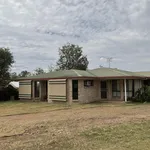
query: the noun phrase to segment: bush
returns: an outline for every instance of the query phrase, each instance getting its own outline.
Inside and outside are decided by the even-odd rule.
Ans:
[[[130,101],[135,102],[150,102],[150,86],[144,86],[141,88],[137,91],[136,90],[135,97],[129,98]]]

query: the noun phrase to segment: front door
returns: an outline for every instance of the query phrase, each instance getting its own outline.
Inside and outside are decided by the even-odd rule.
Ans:
[[[78,100],[78,80],[72,80],[72,96],[73,100]]]
[[[101,81],[101,99],[107,99],[107,81]]]

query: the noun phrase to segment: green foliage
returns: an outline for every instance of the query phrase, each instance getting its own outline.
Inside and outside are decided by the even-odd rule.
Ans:
[[[12,65],[14,62],[13,54],[12,54],[8,48],[0,48],[0,86],[2,86],[2,87],[6,85],[7,85],[10,80],[10,69]]]
[[[13,80],[17,79],[18,76],[16,72],[14,72],[10,74],[11,80]]]
[[[45,72],[42,68],[38,67],[40,68],[37,68],[33,71],[35,71],[35,75],[37,75],[45,73]]]
[[[88,66],[89,63],[86,55],[85,57],[82,53],[82,47],[80,47],[77,45],[72,44],[68,44],[66,45],[65,45],[61,48],[59,50],[59,59],[57,63],[58,69],[59,70],[68,70],[73,69],[86,70]]]
[[[57,70],[57,68],[55,66],[51,65],[48,66],[48,71],[49,73]]]
[[[150,102],[150,86],[144,86],[141,88],[137,91],[136,90],[135,97],[131,99],[133,102]]]
[[[24,71],[20,71],[22,72],[17,76],[22,77],[26,77],[31,76],[31,73],[25,70]]]

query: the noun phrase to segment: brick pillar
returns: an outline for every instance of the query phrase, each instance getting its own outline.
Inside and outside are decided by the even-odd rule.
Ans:
[[[67,101],[68,105],[71,105],[72,103],[72,81],[73,80],[69,79],[65,82],[68,82],[66,83],[66,87]]]
[[[107,82],[108,94],[108,100],[111,100],[112,98],[112,87],[111,80],[108,80]]]
[[[47,88],[48,86],[47,91],[48,89],[47,94],[47,99],[48,103],[52,103],[52,101],[49,97],[50,93],[49,86],[49,81],[51,80],[48,80],[47,83]]]
[[[96,80],[95,82],[97,83],[97,97],[99,101],[101,97],[100,84],[100,80]]]

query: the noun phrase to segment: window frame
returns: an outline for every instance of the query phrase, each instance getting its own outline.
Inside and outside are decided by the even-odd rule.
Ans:
[[[121,97],[121,91],[120,80],[112,80],[112,93],[112,97]],[[115,83],[114,85],[113,83],[114,81]],[[115,87],[115,88],[114,89],[114,87]],[[115,94],[115,95],[114,96],[114,94]]]

